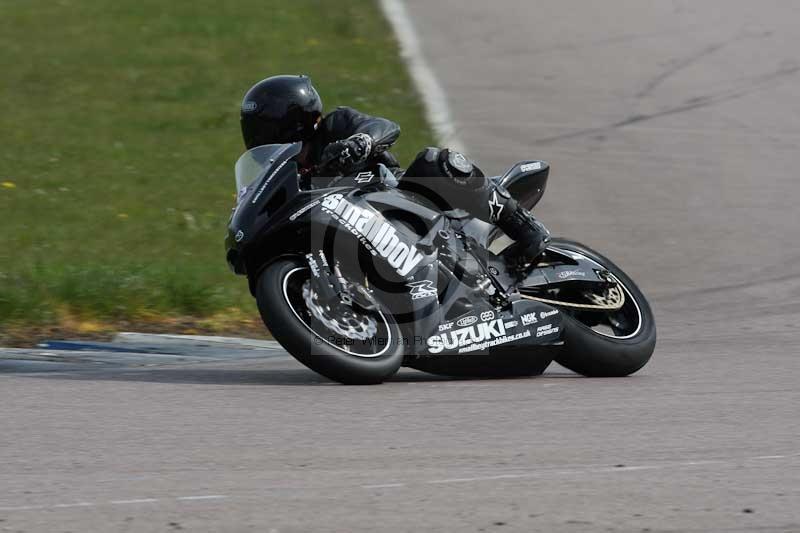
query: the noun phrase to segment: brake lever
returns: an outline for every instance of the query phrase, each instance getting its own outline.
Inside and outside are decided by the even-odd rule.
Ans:
[[[321,164],[312,166],[299,171],[300,177],[303,182],[308,184],[309,188],[311,188],[311,177],[320,177],[329,178],[329,181],[322,187],[331,187],[338,180],[345,176],[339,172],[330,172],[325,169],[325,164],[321,163]]]

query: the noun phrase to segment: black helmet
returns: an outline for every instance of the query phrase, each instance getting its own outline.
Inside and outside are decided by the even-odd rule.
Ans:
[[[248,149],[262,145],[294,142],[308,140],[313,133],[315,125],[322,112],[322,103],[320,97],[307,76],[280,75],[267,78],[254,85],[245,95],[241,107],[241,125],[244,142]]]

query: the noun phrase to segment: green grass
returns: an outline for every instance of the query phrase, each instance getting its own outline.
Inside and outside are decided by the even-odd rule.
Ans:
[[[4,328],[56,324],[66,316],[111,322],[157,316],[206,317],[229,309],[254,310],[244,279],[227,271],[222,241],[235,190],[231,167],[242,151],[237,111],[244,91],[257,80],[278,73],[308,73],[314,80],[328,109],[344,104],[395,119],[404,129],[396,152],[404,162],[433,139],[399,57],[394,37],[372,0],[241,0],[229,3],[206,0],[119,0],[5,0],[0,5],[0,336]]]

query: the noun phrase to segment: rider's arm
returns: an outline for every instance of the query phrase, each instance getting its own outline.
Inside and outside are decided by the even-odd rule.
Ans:
[[[325,127],[333,141],[345,139],[359,133],[368,135],[372,141],[372,155],[377,154],[386,150],[397,140],[400,134],[400,127],[394,122],[384,118],[371,116],[348,107],[340,107],[325,117]]]

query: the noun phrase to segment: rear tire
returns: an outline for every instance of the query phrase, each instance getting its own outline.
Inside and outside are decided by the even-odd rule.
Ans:
[[[563,351],[554,359],[561,365],[582,375],[593,377],[620,377],[630,375],[644,366],[652,356],[656,343],[656,328],[653,314],[648,303],[638,287],[620,268],[607,258],[583,244],[563,239],[553,239],[550,246],[579,253],[600,264],[615,276],[624,288],[626,297],[633,300],[639,313],[640,321],[638,328],[630,335],[614,336],[605,335],[595,331],[568,314],[567,309],[562,309],[564,318]]]
[[[373,345],[367,340],[358,345],[374,352],[357,355],[338,346],[347,346],[345,337],[337,337],[333,331],[325,332],[320,330],[311,317],[295,307],[302,307],[296,294],[298,282],[302,283],[303,276],[308,279],[308,266],[298,258],[282,258],[268,265],[262,272],[257,282],[256,297],[258,308],[264,323],[277,341],[292,355],[305,366],[326,377],[344,384],[378,384],[389,378],[397,372],[403,360],[403,354],[400,330],[389,313],[380,312],[375,315],[381,319],[380,339],[376,337]]]

